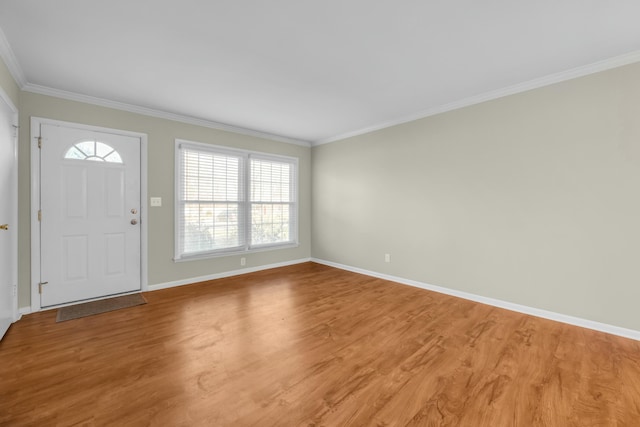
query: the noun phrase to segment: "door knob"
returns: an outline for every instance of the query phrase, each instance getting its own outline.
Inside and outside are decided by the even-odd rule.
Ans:
[[[132,225],[136,225],[137,224],[137,220],[136,219],[132,219],[131,222]]]
[[[0,230],[8,230],[9,226],[8,224],[4,224],[0,225]]]

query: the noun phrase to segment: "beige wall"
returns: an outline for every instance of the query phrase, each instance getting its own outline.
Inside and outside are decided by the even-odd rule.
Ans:
[[[3,90],[10,98],[15,106],[18,107],[19,103],[19,94],[20,90],[15,81],[11,75],[2,58],[0,58],[0,86]]]
[[[148,212],[148,277],[150,285],[191,278],[240,269],[239,255],[204,260],[176,263],[172,261],[174,246],[174,140],[178,138],[245,149],[299,157],[300,192],[299,199],[300,227],[299,234],[300,246],[296,248],[262,252],[245,255],[248,267],[252,267],[306,258],[310,257],[310,148],[289,144],[161,119],[25,92],[20,94],[20,124],[23,131],[20,138],[19,191],[19,307],[30,305],[30,168],[29,133],[31,117],[40,117],[145,133],[148,135],[148,195],[163,197],[163,206],[159,208],[150,208]]]
[[[627,66],[313,148],[312,153],[312,255],[317,258],[614,325],[640,330],[640,91],[640,64]],[[391,253],[391,263],[384,263],[384,253]]]
[[[20,108],[21,124],[19,182],[19,282],[19,306],[30,305],[29,154],[29,117],[35,116],[148,133],[149,195],[163,197],[164,207],[149,210],[149,284],[154,284],[238,269],[240,260],[236,256],[174,264],[173,257],[173,140],[179,138],[300,157],[300,248],[252,254],[247,257],[248,267],[308,257],[311,253],[317,258],[615,325],[640,330],[636,304],[640,299],[640,146],[640,64],[631,65],[314,148],[301,147],[19,91],[4,63],[0,62],[0,86]],[[392,263],[384,263],[384,253],[391,253]]]

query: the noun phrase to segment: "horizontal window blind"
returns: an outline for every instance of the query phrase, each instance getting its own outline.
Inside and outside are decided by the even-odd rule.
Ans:
[[[297,159],[221,148],[204,144],[176,141],[176,260],[248,251],[297,243]]]
[[[295,241],[297,226],[296,189],[295,162],[276,160],[262,157],[252,156],[250,160],[250,207],[249,211],[251,222],[250,245],[254,247]]]

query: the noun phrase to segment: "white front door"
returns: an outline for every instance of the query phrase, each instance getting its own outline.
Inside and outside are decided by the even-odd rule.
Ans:
[[[42,123],[40,156],[41,238],[41,283],[40,288],[41,308],[133,291],[141,289],[141,251],[140,216],[141,197],[140,170],[140,138]]]
[[[14,195],[16,183],[14,171],[17,166],[16,162],[14,142],[15,138],[15,131],[13,127],[13,121],[14,113],[10,106],[0,96],[0,340],[14,319],[14,309],[15,301],[14,288],[17,284],[13,283],[15,266],[17,262],[17,255],[13,246],[14,236],[17,230],[16,215],[17,209]]]

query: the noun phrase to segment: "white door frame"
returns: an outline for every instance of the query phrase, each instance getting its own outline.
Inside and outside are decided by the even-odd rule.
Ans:
[[[148,229],[147,225],[148,219],[147,213],[148,209],[147,180],[147,134],[142,133],[75,123],[36,117],[31,117],[31,136],[30,140],[31,160],[31,313],[42,310],[39,294],[39,283],[41,275],[41,268],[40,223],[38,219],[38,211],[40,207],[40,159],[38,145],[38,138],[40,134],[40,125],[45,124],[70,127],[85,130],[109,133],[132,137],[139,138],[141,151],[140,163],[140,196],[141,258],[141,291],[148,291],[148,265],[147,261],[148,247],[147,243]],[[55,307],[48,307],[47,309],[60,307],[66,304],[62,304]],[[103,298],[94,298],[98,300]]]
[[[13,322],[17,321],[20,317],[18,306],[18,143],[19,121],[18,109],[6,92],[0,86],[0,97],[9,107],[13,113],[12,121],[15,131],[13,141],[13,164],[11,176],[11,194],[9,202],[13,208],[10,214],[9,223],[13,228],[11,235],[11,247],[12,251],[11,272],[11,285],[13,289]]]

